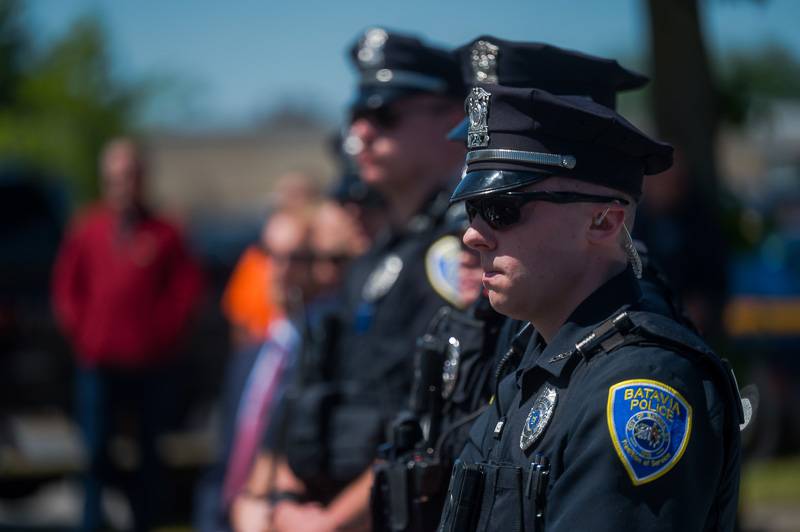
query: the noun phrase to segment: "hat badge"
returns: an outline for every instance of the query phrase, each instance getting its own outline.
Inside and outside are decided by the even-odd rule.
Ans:
[[[471,63],[475,82],[496,84],[498,83],[497,70],[497,60],[499,53],[499,47],[487,41],[479,40],[473,46],[471,52]]]
[[[361,40],[357,54],[358,61],[364,68],[377,67],[382,65],[384,61],[384,56],[383,49],[388,37],[387,32],[381,28],[372,28],[367,30]]]
[[[474,87],[467,98],[465,108],[469,121],[467,148],[474,148],[487,147],[489,142],[488,125],[488,115],[489,109],[490,93],[479,87]]]

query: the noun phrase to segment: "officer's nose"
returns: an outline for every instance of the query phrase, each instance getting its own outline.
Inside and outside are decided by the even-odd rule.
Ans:
[[[372,142],[377,135],[378,131],[374,124],[369,120],[365,118],[357,118],[351,123],[348,136],[345,142],[350,144],[345,146],[347,152],[352,156],[356,155]]]
[[[496,241],[492,230],[483,220],[480,216],[476,216],[472,221],[462,237],[463,243],[468,247],[477,251],[493,250],[496,246]]]

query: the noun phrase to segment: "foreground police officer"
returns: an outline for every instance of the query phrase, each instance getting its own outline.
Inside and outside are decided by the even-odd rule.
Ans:
[[[404,404],[410,387],[414,344],[438,309],[445,303],[457,302],[458,294],[454,276],[460,243],[443,229],[449,196],[463,165],[464,148],[446,141],[446,133],[462,119],[464,90],[458,65],[450,53],[428,45],[415,38],[376,28],[367,31],[350,52],[360,77],[346,149],[354,156],[362,180],[382,193],[391,227],[352,269],[345,283],[345,308],[338,327],[331,327],[332,349],[324,354],[318,382],[306,382],[288,416],[284,449],[288,467],[280,466],[274,491],[273,527],[279,530],[325,530],[345,526],[356,529],[369,527],[369,493],[372,482],[370,466],[387,423]]]
[[[536,331],[516,373],[503,380],[494,404],[475,424],[464,452],[454,468],[440,530],[732,530],[738,495],[740,456],[739,424],[743,422],[738,393],[727,366],[692,332],[643,301],[636,277],[641,275],[641,263],[629,236],[643,175],[659,173],[671,165],[672,148],[647,137],[613,111],[585,99],[555,95],[539,90],[489,85],[473,88],[467,103],[470,121],[466,173],[451,199],[465,202],[471,223],[463,242],[480,253],[486,287],[493,307],[505,315],[532,323]]]
[[[438,523],[446,489],[446,477],[441,471],[449,471],[463,448],[471,422],[480,414],[494,392],[498,374],[513,369],[518,361],[514,356],[519,347],[509,352],[511,338],[519,332],[522,325],[514,320],[505,325],[499,352],[494,354],[501,321],[483,296],[464,311],[447,306],[437,314],[418,346],[415,377],[411,399],[411,412],[399,418],[394,424],[395,446],[386,449],[386,460],[378,464],[374,494],[374,530],[433,530]],[[580,95],[609,106],[615,106],[617,92],[641,87],[648,79],[622,67],[616,61],[592,56],[541,43],[508,41],[489,36],[481,36],[454,51],[460,62],[465,85],[480,83],[534,86],[559,94]],[[468,120],[466,119],[448,137],[466,141]],[[514,343],[523,348],[530,334],[524,333]],[[467,225],[454,224],[454,234],[462,235]],[[462,272],[469,272],[471,266],[462,264]]]

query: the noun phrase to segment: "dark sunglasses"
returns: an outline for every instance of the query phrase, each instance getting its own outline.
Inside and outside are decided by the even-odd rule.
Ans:
[[[375,109],[365,109],[354,112],[351,117],[351,123],[362,119],[369,122],[380,129],[391,129],[398,125],[401,119],[400,114],[390,106],[386,105]]]
[[[392,104],[383,106],[376,109],[361,109],[352,113],[351,118],[351,123],[361,119],[366,120],[380,129],[387,130],[395,128],[401,123],[404,118],[413,114],[438,114],[448,107],[440,103],[431,103],[421,102],[417,105],[413,105],[402,107],[396,102]]]
[[[281,263],[291,262],[292,263],[308,263],[312,262],[316,259],[315,255],[310,252],[304,251],[300,251],[289,253],[277,253],[270,250],[264,250],[273,261]]]
[[[335,265],[341,265],[346,263],[352,258],[345,254],[318,254],[320,253],[314,255],[314,260],[319,263],[320,262],[331,263]]]
[[[561,204],[576,203],[616,203],[624,205],[630,204],[625,198],[618,197],[561,191],[562,192],[537,191],[535,192],[509,192],[491,195],[485,197],[466,200],[465,205],[470,224],[478,214],[492,229],[501,230],[508,228],[519,222],[521,217],[521,207],[532,201],[542,201]]]

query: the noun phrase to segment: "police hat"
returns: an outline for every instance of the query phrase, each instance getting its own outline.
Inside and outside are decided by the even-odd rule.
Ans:
[[[563,176],[610,187],[627,193],[636,198],[640,197],[643,175],[659,173],[671,167],[673,150],[670,145],[651,139],[615,111],[585,98],[572,96],[557,96],[539,89],[507,87],[499,85],[481,85],[473,88],[466,101],[469,123],[465,174],[452,196],[450,201],[459,201],[477,196],[520,188],[553,176]]]
[[[466,93],[458,63],[453,55],[445,50],[427,45],[415,37],[387,31],[381,28],[370,28],[351,49],[350,55],[360,75],[357,95],[351,106],[351,110],[377,109],[404,97],[416,94],[434,94],[458,98],[463,98]]]
[[[481,83],[494,84],[516,87],[534,87],[558,95],[584,96],[610,108],[616,108],[616,96],[618,92],[642,88],[649,80],[645,76],[620,66],[617,61],[581,53],[542,43],[508,41],[489,36],[482,36],[455,50],[460,61],[464,83],[469,86]],[[468,124],[466,118],[447,135],[450,140],[466,140]]]

